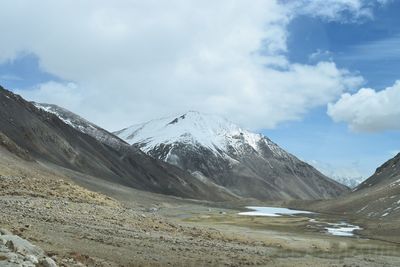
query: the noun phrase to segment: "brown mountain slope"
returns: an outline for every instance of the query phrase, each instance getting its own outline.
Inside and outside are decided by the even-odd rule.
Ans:
[[[361,225],[365,230],[362,232],[370,237],[388,240],[395,242],[400,242],[400,170],[399,166],[400,160],[400,153],[397,156],[389,160],[377,169],[375,173],[351,192],[351,193],[336,199],[311,203],[291,203],[298,208],[306,208],[326,213],[331,213],[340,214],[347,218],[352,219],[356,224]]]
[[[353,192],[341,198],[328,202],[328,205],[322,204],[326,209],[337,212],[357,215],[371,219],[385,220],[400,219],[400,153],[398,155],[384,163],[383,165],[379,167],[373,175],[353,190]]]

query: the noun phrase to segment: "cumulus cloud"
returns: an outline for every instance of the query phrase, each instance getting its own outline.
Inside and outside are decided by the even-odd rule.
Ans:
[[[331,20],[342,19],[344,11],[356,18],[369,16],[370,6],[361,0],[330,0],[327,6],[324,1],[281,1],[276,0],[238,1],[223,0],[219,1],[128,1],[124,0],[112,1],[101,0],[91,1],[44,0],[38,1],[16,0],[1,2],[0,7],[0,29],[2,33],[2,48],[0,52],[0,62],[17,57],[21,53],[33,53],[39,58],[40,68],[68,82],[48,82],[26,90],[18,90],[22,95],[40,102],[51,102],[68,108],[108,129],[114,130],[157,117],[183,112],[190,109],[220,114],[249,128],[271,128],[284,121],[299,119],[312,108],[334,101],[345,91],[359,87],[362,82],[362,78],[336,66],[333,62],[317,62],[311,65],[293,64],[286,58],[287,25],[297,15],[312,15]],[[318,9],[316,2],[321,4]]]
[[[337,102],[328,105],[328,115],[336,122],[346,122],[351,130],[361,132],[375,132],[387,130],[400,130],[400,81],[396,81],[396,83],[392,86],[380,91],[368,88],[361,88],[358,92],[353,94],[347,93],[343,94]]]

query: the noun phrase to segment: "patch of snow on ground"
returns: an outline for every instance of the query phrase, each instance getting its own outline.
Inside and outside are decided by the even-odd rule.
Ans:
[[[363,229],[356,225],[349,224],[342,222],[343,223],[335,224],[329,224],[332,226],[328,227],[325,227],[325,229],[329,234],[337,236],[342,236],[349,237],[354,236],[354,232],[355,230],[359,230]]]
[[[359,213],[365,210],[368,206],[368,204],[362,208],[358,211],[355,213]]]
[[[305,214],[312,214],[313,212],[298,210],[294,210],[286,208],[272,207],[262,207],[248,206],[247,209],[254,210],[252,211],[246,212],[242,212],[238,213],[239,215],[254,216],[262,216],[275,217],[283,215]]]

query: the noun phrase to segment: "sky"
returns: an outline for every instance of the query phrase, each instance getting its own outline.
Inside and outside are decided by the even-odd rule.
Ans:
[[[0,28],[2,35],[0,54],[0,84],[30,100],[60,105],[111,131],[156,118],[183,113],[188,110],[219,114],[244,127],[265,134],[285,149],[330,175],[368,178],[377,167],[400,151],[400,37],[400,0],[254,0],[189,1],[87,0],[82,1],[16,0],[0,2]]]

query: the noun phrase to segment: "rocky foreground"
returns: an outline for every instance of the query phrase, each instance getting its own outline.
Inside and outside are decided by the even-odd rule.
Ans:
[[[20,168],[16,162],[11,161],[1,167],[0,184],[0,227],[11,230],[2,237],[5,241],[0,256],[4,264],[0,266],[48,266],[44,261],[51,261],[60,266],[203,266],[267,264],[270,260],[268,256],[272,250],[261,243],[255,244],[249,241],[222,234],[220,231],[198,227],[190,227],[174,223],[159,215],[152,209],[124,205],[120,202],[98,193],[87,190],[75,184],[66,177],[58,176],[54,173],[46,171],[35,165]],[[29,250],[17,249],[8,241],[9,237],[37,250],[34,254]],[[27,240],[42,248],[31,245]]]
[[[32,244],[28,241],[4,229],[0,229],[0,266],[15,267],[19,266],[30,267],[40,266],[47,267],[56,267],[57,265],[54,260],[46,256],[45,252],[40,248]]]

